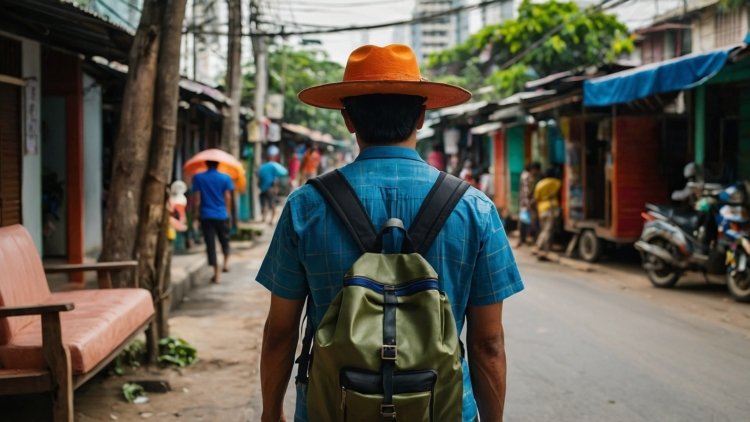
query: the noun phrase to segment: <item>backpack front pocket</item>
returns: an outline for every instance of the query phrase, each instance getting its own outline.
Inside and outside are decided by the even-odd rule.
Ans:
[[[380,373],[349,368],[343,368],[340,373],[341,399],[339,414],[344,422],[355,422],[384,421],[381,407],[383,403],[383,381]],[[421,371],[404,371],[395,373],[393,381],[393,404],[397,421],[432,422],[432,413],[435,383],[437,379],[437,373],[431,369]]]

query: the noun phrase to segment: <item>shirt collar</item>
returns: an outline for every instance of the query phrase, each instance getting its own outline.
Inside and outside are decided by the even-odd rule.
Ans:
[[[379,159],[396,158],[407,159],[424,162],[415,149],[407,147],[387,146],[371,146],[362,150],[356,160]]]

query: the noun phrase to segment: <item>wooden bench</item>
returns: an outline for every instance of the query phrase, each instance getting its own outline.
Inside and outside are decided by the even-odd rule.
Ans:
[[[100,289],[50,293],[44,269],[33,242],[27,231],[20,225],[0,228],[0,395],[30,394],[49,391],[52,396],[52,413],[54,421],[73,421],[73,391],[111,362],[131,341],[146,329],[155,314],[150,293],[146,289],[134,288],[111,289],[109,272],[138,266],[135,261],[86,265],[63,265],[49,268],[54,272],[97,271]]]

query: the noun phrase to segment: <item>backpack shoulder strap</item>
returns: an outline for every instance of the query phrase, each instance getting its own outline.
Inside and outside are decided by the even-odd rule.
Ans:
[[[338,216],[357,243],[363,253],[371,251],[376,242],[377,234],[371,220],[352,187],[338,169],[312,179],[307,182],[317,189]]]
[[[471,187],[468,183],[454,176],[441,172],[432,188],[423,202],[408,232],[414,246],[414,251],[424,256],[439,233],[444,224],[463,195]]]

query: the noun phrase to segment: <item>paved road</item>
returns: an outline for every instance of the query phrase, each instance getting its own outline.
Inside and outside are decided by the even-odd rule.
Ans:
[[[671,306],[669,299],[661,301],[661,290],[650,297],[613,283],[601,283],[603,275],[565,269],[555,264],[539,264],[520,253],[519,260],[527,289],[505,303],[506,340],[509,365],[509,387],[506,409],[507,421],[750,421],[750,338],[746,330],[721,324],[685,311],[682,306]],[[723,306],[719,299],[713,306]]]

